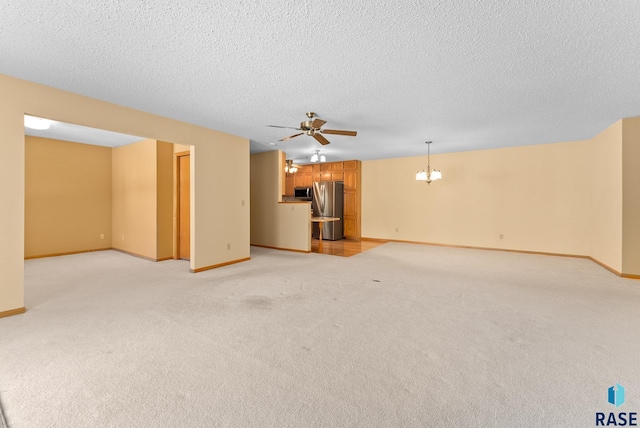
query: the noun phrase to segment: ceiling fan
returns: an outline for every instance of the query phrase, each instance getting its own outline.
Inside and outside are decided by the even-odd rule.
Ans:
[[[327,122],[316,117],[316,113],[312,112],[307,112],[306,115],[310,119],[300,123],[300,127],[296,128],[283,126],[267,125],[270,127],[300,130],[298,131],[304,131],[281,139],[278,141],[285,141],[305,134],[314,137],[320,144],[325,145],[330,143],[322,134],[329,134],[349,136],[356,136],[358,132],[354,131],[335,130],[327,129],[320,129]]]

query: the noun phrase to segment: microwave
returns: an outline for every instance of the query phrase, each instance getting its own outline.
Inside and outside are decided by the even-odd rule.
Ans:
[[[294,189],[294,198],[300,200],[308,201],[312,201],[313,197],[313,188],[311,187],[297,187],[295,188]]]

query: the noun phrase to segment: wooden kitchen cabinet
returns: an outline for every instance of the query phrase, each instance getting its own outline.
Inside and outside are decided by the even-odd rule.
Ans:
[[[293,196],[294,194],[294,186],[295,188],[294,182],[294,178],[295,174],[291,173],[286,173],[285,191],[284,195],[289,196]]]
[[[306,174],[304,174],[303,179],[303,187],[312,187],[312,182],[313,184],[312,178],[312,174],[310,173]]]
[[[346,161],[344,162],[343,163],[343,169],[359,169],[360,161]]]
[[[353,170],[344,170],[344,181],[345,189],[352,190],[359,190],[359,169]]]
[[[356,216],[358,211],[357,206],[357,197],[356,192],[345,192],[344,196],[344,216]]]
[[[347,189],[345,186],[344,201],[344,226],[345,236],[356,239],[360,239],[360,191],[353,189]]]
[[[350,239],[359,239],[359,234],[357,230],[357,223],[355,219],[345,217],[343,221],[343,229],[345,237],[345,238]]]
[[[294,188],[301,187],[305,186],[304,185],[304,178],[306,175],[299,172],[297,172],[293,174],[294,178]]]

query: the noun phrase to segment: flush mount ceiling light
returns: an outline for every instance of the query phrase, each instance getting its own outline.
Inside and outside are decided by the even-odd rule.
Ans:
[[[289,159],[286,160],[285,171],[287,173],[293,173],[297,172],[298,168],[294,165],[293,164],[293,160]]]
[[[433,181],[438,180],[442,178],[442,173],[438,170],[431,170],[430,165],[430,148],[431,140],[426,142],[428,149],[428,161],[427,170],[419,171],[416,175],[416,181],[426,181],[428,185]]]
[[[326,162],[326,158],[324,154],[320,155],[319,152],[319,150],[316,150],[314,154],[311,157],[310,161],[313,162]]]
[[[24,126],[31,129],[40,130],[45,130],[50,128],[52,121],[45,119],[33,116],[25,115],[24,118]]]

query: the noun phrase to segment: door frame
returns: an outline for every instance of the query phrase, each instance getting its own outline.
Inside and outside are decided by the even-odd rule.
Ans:
[[[175,209],[175,221],[174,225],[175,237],[174,235],[175,241],[173,256],[174,260],[179,260],[180,236],[180,167],[180,158],[186,156],[190,156],[192,151],[174,152],[175,172],[175,184],[176,182],[175,190],[175,201],[174,205]],[[190,184],[189,190],[190,192],[192,187]]]

